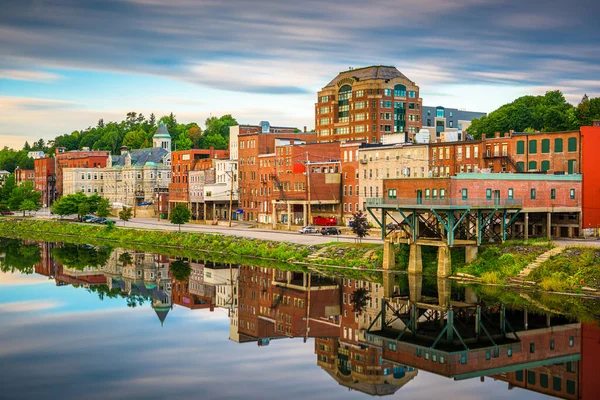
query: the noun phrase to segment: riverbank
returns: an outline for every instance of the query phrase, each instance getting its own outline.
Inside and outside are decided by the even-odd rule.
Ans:
[[[182,256],[182,252],[204,252],[209,257],[218,256],[221,260],[246,258],[255,260],[260,259],[272,263],[277,262],[310,266],[320,266],[377,269],[382,266],[382,245],[367,243],[340,243],[332,242],[324,244],[310,245],[248,238],[231,235],[189,232],[172,232],[159,230],[101,226],[63,221],[0,219],[0,231],[6,235],[33,236],[39,240],[61,240],[61,238],[77,238],[77,241],[88,243],[94,241],[99,244],[104,241],[109,245],[117,247],[150,246],[156,250],[160,248],[177,250],[177,255]]]

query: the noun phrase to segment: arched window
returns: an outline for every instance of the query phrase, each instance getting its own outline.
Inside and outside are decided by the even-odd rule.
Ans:
[[[406,97],[406,86],[401,84],[398,84],[394,86],[394,96],[397,97]]]

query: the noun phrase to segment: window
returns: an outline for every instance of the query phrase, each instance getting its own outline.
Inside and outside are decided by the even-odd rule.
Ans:
[[[546,154],[550,153],[550,140],[548,139],[543,139],[542,142],[542,151],[540,151],[544,154]]]
[[[516,381],[522,382],[523,380],[523,370],[519,370],[515,372],[515,377]]]
[[[491,358],[491,351],[490,349],[486,349],[485,358],[486,360],[490,360]]]
[[[550,196],[551,200],[555,200],[556,198],[556,189],[552,188],[550,194]]]
[[[509,188],[508,191],[508,199],[513,199],[514,197],[514,190],[513,188]]]
[[[440,189],[440,199],[445,199],[445,189],[441,188],[443,189]]]
[[[575,381],[571,380],[567,380],[566,386],[566,390],[568,394],[574,395],[575,393]]]
[[[555,341],[556,340],[552,339],[550,341],[550,350],[554,350],[555,348]]]
[[[530,198],[531,200],[535,200],[536,198],[536,190],[535,188],[531,188],[530,193]],[[533,343],[532,344],[533,346]]]
[[[396,351],[396,343],[392,342],[388,342],[388,349],[392,351]]]
[[[399,84],[394,86],[394,96],[397,97],[406,97],[406,86]]]
[[[524,162],[517,162],[517,172],[524,172],[524,168],[525,164]]]
[[[535,371],[529,370],[527,372],[527,381],[529,385],[535,385],[536,383],[536,375]]]
[[[555,138],[554,141],[554,152],[557,153],[562,153],[563,151],[563,139],[561,138]]]
[[[518,142],[517,140],[517,154],[524,154],[524,142],[523,140],[519,140]]]
[[[561,377],[555,376],[553,378],[553,390],[556,391],[561,391],[562,387],[562,381]]]
[[[540,376],[540,386],[543,388],[548,388],[548,375],[544,373],[541,373]]]
[[[574,336],[570,336],[569,341],[569,347],[573,347],[574,345]]]
[[[461,364],[466,364],[467,362],[467,353],[462,353],[461,356]]]
[[[529,161],[528,168],[528,170],[537,170],[537,162],[535,161]]]
[[[530,353],[534,354],[533,353],[535,352],[535,344],[534,342],[530,342]],[[534,190],[533,188],[532,190]]]
[[[462,200],[467,200],[468,198],[468,189],[464,188],[462,190]]]
[[[418,348],[416,350],[416,356],[420,358],[422,355],[422,349]]]
[[[507,355],[508,357],[512,357],[512,347],[508,347],[507,351]]]
[[[572,137],[568,139],[568,152],[576,152],[577,150],[577,139],[573,137]]]
[[[436,108],[436,118],[444,118],[445,114],[444,112],[444,108],[440,107]]]
[[[541,166],[542,172],[547,172],[550,168],[550,161],[546,160],[545,160],[541,162]]]
[[[528,153],[531,154],[536,154],[537,152],[537,140],[530,140],[529,143],[529,149]]]
[[[430,198],[430,189],[428,188],[426,189],[425,190],[425,198],[428,199]]]
[[[486,189],[486,198],[487,200],[491,200],[492,196],[492,190],[493,189],[490,188]]]
[[[384,95],[387,96],[392,96],[392,90],[390,89],[384,89]]]
[[[575,199],[575,189],[570,189],[570,199],[573,200]]]
[[[395,189],[389,189],[388,192],[388,198],[391,199],[396,199],[397,190]]]

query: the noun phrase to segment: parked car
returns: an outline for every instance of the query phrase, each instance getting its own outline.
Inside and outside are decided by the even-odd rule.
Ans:
[[[95,217],[91,215],[87,215],[82,218],[82,222],[88,223],[90,222],[94,222],[91,220],[93,220],[97,217]]]
[[[143,202],[139,204],[137,205],[139,206],[148,206],[153,205],[153,202]]]
[[[10,211],[4,211],[0,213],[2,215],[6,216],[11,215],[15,215],[14,212]]]
[[[322,235],[340,235],[341,233],[341,232],[338,228],[332,227],[323,227],[320,232],[321,232]]]
[[[299,233],[302,234],[308,234],[319,233],[319,231],[317,228],[310,226],[306,226],[300,229],[299,228]]]
[[[107,219],[105,218],[95,218],[94,223],[102,224],[106,224],[107,223]]]

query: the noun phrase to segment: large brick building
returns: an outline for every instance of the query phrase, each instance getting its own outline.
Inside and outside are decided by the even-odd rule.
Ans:
[[[216,150],[212,147],[209,149],[195,149],[173,152],[171,163],[171,181],[168,186],[169,188],[169,212],[178,203],[182,203],[190,208],[189,183],[189,171],[195,171],[210,170],[213,166],[213,159],[225,159],[229,158],[229,150]]]
[[[41,202],[44,207],[50,206],[56,198],[56,186],[55,163],[56,159],[52,157],[46,157],[34,159],[34,163],[35,179],[34,184],[35,190],[41,193]]]
[[[66,168],[105,168],[110,154],[108,151],[91,151],[86,149],[66,152],[64,148],[57,148],[55,156],[56,160],[55,168],[56,178],[56,189],[58,197],[63,195],[63,170]]]
[[[419,96],[419,87],[393,66],[371,66],[342,72],[318,92],[318,100],[315,106],[315,124],[318,135],[317,140],[321,142],[356,140],[364,141],[368,143],[380,143],[382,135],[392,133],[408,133],[408,140],[421,129],[421,110],[422,100]]]

